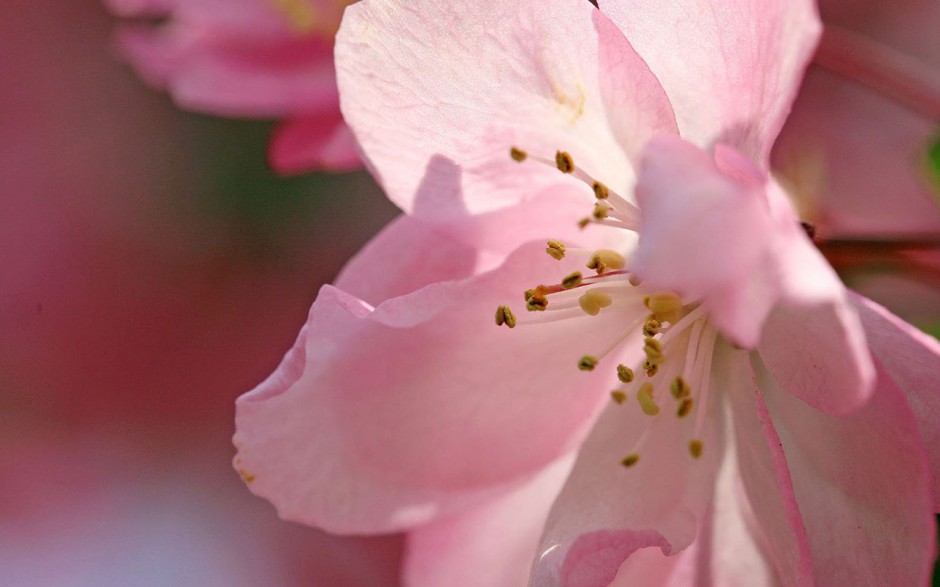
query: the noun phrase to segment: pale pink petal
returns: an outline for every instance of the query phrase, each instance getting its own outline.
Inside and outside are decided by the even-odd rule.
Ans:
[[[628,41],[584,0],[535,0],[489,3],[484,8],[470,3],[446,3],[424,0],[395,3],[366,0],[349,7],[337,38],[336,58],[343,111],[370,164],[391,199],[408,212],[415,208],[414,195],[431,158],[440,157],[455,163],[459,177],[424,178],[450,201],[462,201],[472,215],[504,207],[553,186],[578,196],[590,206],[590,189],[546,165],[531,160],[519,165],[508,157],[512,145],[552,160],[558,148],[570,152],[576,164],[616,190],[628,191],[634,172],[620,141],[632,144],[631,137],[615,136],[615,132],[634,128],[640,141],[654,131],[675,132],[674,118],[653,75],[631,50]],[[628,112],[607,113],[605,103]]]
[[[693,543],[712,497],[715,476],[724,451],[724,417],[713,393],[708,408],[704,429],[696,431],[695,417],[677,418],[673,399],[665,389],[660,389],[658,398],[663,410],[658,416],[644,416],[634,397],[621,406],[613,403],[607,408],[583,445],[574,469],[550,514],[540,548],[541,556],[533,572],[532,585],[606,585],[614,579],[621,564],[636,549],[658,545],[665,554],[675,554]],[[689,442],[695,438],[703,440],[704,452],[698,460],[689,454]],[[640,460],[631,467],[624,467],[620,461],[634,452]]]
[[[721,142],[732,144],[765,165],[771,146],[783,123],[795,95],[805,66],[815,47],[820,29],[814,1],[808,0],[735,0],[717,1],[599,0],[600,9],[615,22],[660,80],[675,110],[681,135],[702,147]]]
[[[757,344],[764,318],[779,296],[772,285],[759,280],[759,296],[743,293],[759,271],[758,264],[764,261],[772,233],[772,220],[768,214],[762,183],[742,183],[722,173],[714,161],[705,151],[679,138],[659,137],[650,143],[644,155],[636,192],[643,216],[638,248],[631,261],[631,268],[650,288],[672,290],[689,301],[701,300],[720,330],[741,345],[751,347]]]
[[[937,424],[940,420],[940,343],[892,314],[887,309],[864,297],[853,294],[851,299],[860,316],[873,352],[883,365],[886,371],[904,394],[913,412],[930,465],[934,498],[934,509],[940,512],[940,428]]]
[[[526,584],[544,524],[551,506],[570,470],[574,458],[567,458],[550,466],[532,480],[519,488],[452,517],[443,519],[411,531],[408,535],[406,560],[404,570],[404,583],[410,587],[520,587]]]
[[[755,516],[741,487],[741,471],[734,440],[729,437],[725,454],[718,472],[713,500],[704,518],[695,542],[683,551],[670,556],[664,555],[660,549],[648,548],[636,552],[623,563],[610,587],[687,587],[691,585],[711,585],[717,587],[769,587],[781,584],[754,531]],[[799,585],[785,580],[782,585]]]
[[[780,388],[765,369],[756,363],[757,380],[785,456],[795,495],[807,532],[816,576],[829,587],[872,587],[890,585],[925,585],[930,576],[934,554],[935,529],[926,456],[916,430],[916,423],[903,395],[885,371],[879,367],[876,392],[865,406],[849,416],[835,417],[811,408]]]
[[[370,304],[376,306],[388,299],[408,294],[433,283],[467,278],[477,273],[477,251],[436,227],[407,215],[401,215],[389,224],[366,244],[343,268],[334,282],[337,288]]]
[[[522,481],[576,446],[593,418],[602,395],[615,378],[613,364],[588,373],[576,366],[583,355],[596,354],[622,336],[623,324],[640,319],[627,304],[608,308],[607,320],[587,317],[510,329],[493,324],[496,306],[510,303],[522,320],[522,292],[552,274],[563,276],[579,264],[573,258],[558,262],[544,253],[544,242],[521,249],[497,270],[467,280],[434,284],[403,297],[390,299],[375,308],[330,286],[324,287],[311,311],[308,334],[270,382],[241,397],[237,403],[238,466],[245,471],[253,491],[275,503],[282,516],[338,532],[375,532],[396,530],[419,524],[515,482]]]
[[[119,31],[117,41],[119,48],[137,69],[142,77],[154,86],[167,88],[182,108],[227,116],[278,117],[295,113],[315,111],[320,108],[334,109],[337,100],[330,44],[320,39],[258,39],[229,36],[184,26],[169,25],[159,28],[132,25]]]
[[[836,275],[806,237],[779,186],[767,179],[740,154],[726,147],[716,147],[716,163],[703,151],[681,139],[660,136],[647,146],[636,193],[643,215],[639,244],[630,266],[649,288],[672,290],[690,302],[701,301],[711,320],[724,335],[743,348],[759,348],[768,366],[791,393],[828,412],[849,412],[865,401],[871,391],[873,372],[861,326]]]
[[[763,545],[782,584],[797,587],[811,587],[815,584],[808,536],[796,499],[786,458],[778,435],[770,418],[750,362],[749,353],[725,347],[715,366],[726,373],[728,399],[733,411],[735,454],[746,499],[753,511],[753,517],[762,534]]]
[[[339,172],[357,169],[362,165],[355,139],[343,120],[337,104],[326,106],[320,111],[306,116],[290,119],[280,124],[272,137],[269,149],[269,159],[272,167],[279,173],[286,174],[320,170]]]

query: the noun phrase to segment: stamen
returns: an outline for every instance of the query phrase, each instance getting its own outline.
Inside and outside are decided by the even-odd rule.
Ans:
[[[621,382],[626,383],[631,383],[634,379],[634,373],[632,369],[620,363],[617,367],[617,372],[618,378]]]
[[[594,219],[599,220],[607,219],[611,208],[610,205],[602,201],[598,201],[600,202],[595,203],[594,209],[592,215]]]
[[[532,292],[532,296],[528,295],[531,290],[527,290],[526,295],[527,295],[526,308],[529,311],[545,311],[548,305],[548,300],[546,296],[536,291]]]
[[[505,305],[499,305],[496,311],[495,318],[496,325],[500,326],[504,324],[511,329],[516,326],[516,319],[510,308]]]
[[[678,319],[678,315],[683,305],[681,300],[676,294],[669,292],[662,292],[649,295],[644,298],[644,304],[654,315],[659,322],[668,322],[673,325]]]
[[[640,458],[639,454],[633,453],[623,458],[621,463],[624,467],[629,468],[635,466],[638,462]]]
[[[647,357],[649,363],[653,365],[659,365],[664,362],[665,358],[662,345],[659,340],[648,336],[645,340],[643,349]]]
[[[670,385],[670,391],[674,398],[678,400],[685,398],[691,395],[691,388],[686,382],[684,378],[680,375],[673,380]]]
[[[564,244],[559,241],[555,240],[548,240],[547,243],[546,253],[557,260],[562,260],[564,257],[566,252],[566,248]]]
[[[703,442],[698,439],[694,439],[689,442],[688,449],[691,456],[696,459],[700,458],[703,452]]]
[[[647,360],[644,363],[643,367],[647,375],[647,377],[651,378],[655,376],[658,372],[659,368],[657,364],[654,364]]]
[[[521,162],[525,161],[528,156],[527,152],[518,148],[514,146],[510,150],[510,155],[513,160],[517,162]]]
[[[601,309],[612,304],[613,298],[608,294],[600,291],[590,290],[578,298],[578,302],[582,310],[586,313],[592,316],[598,315]]]
[[[572,289],[579,286],[582,282],[583,277],[581,273],[576,271],[570,274],[563,279],[561,283],[564,289]]]
[[[592,184],[592,188],[594,192],[595,196],[598,200],[605,200],[609,198],[610,192],[606,185],[600,182],[595,180]]]
[[[583,371],[593,371],[597,365],[599,361],[596,357],[589,355],[584,355],[578,362],[578,368]]]
[[[662,327],[662,323],[654,317],[656,316],[651,315],[647,319],[643,326],[643,332],[644,336],[649,337],[654,336],[660,332]]]
[[[624,257],[615,251],[607,249],[601,249],[594,252],[585,267],[596,271],[599,276],[604,273],[609,269],[614,269],[618,270],[623,268],[626,262]]]
[[[682,400],[678,407],[677,411],[677,415],[680,419],[686,416],[691,412],[694,402],[693,398],[689,397]]]
[[[652,396],[654,388],[653,384],[650,382],[645,382],[640,388],[637,393],[637,399],[640,404],[643,413],[649,416],[659,415],[660,409]]]
[[[623,404],[627,399],[627,395],[624,391],[618,390],[613,390],[610,394],[613,401],[618,404]]]
[[[574,161],[570,154],[564,151],[559,151],[556,152],[555,162],[558,169],[564,173],[572,173],[575,169]]]

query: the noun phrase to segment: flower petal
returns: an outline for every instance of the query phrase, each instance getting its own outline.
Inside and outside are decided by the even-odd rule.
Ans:
[[[872,350],[884,367],[887,373],[904,394],[913,412],[922,441],[930,463],[935,511],[940,511],[940,428],[937,424],[940,420],[940,343],[902,320],[883,307],[864,297],[852,293],[851,301],[858,311]]]
[[[624,560],[640,547],[659,546],[665,554],[673,554],[689,546],[695,538],[712,496],[712,487],[723,453],[723,418],[716,399],[717,394],[712,394],[706,424],[699,437],[705,449],[699,460],[689,454],[688,444],[695,436],[695,417],[677,418],[672,405],[656,416],[644,415],[634,400],[622,405],[610,404],[583,445],[574,469],[551,512],[540,548],[541,556],[534,571],[531,585],[606,585],[612,581]],[[639,455],[639,461],[625,468],[620,461],[633,452]],[[672,397],[663,397],[662,404],[673,403]]]
[[[452,517],[409,531],[404,575],[405,583],[411,587],[518,587],[526,583],[541,533],[551,505],[570,470],[574,458],[565,458],[551,466],[520,488]]]
[[[765,547],[782,584],[797,587],[811,587],[815,585],[809,541],[796,499],[785,454],[782,445],[769,415],[750,363],[749,352],[724,347],[720,350],[722,367],[728,371],[726,379],[729,402],[733,410],[735,449],[740,477],[747,500],[754,512],[754,519],[762,531]]]
[[[768,367],[789,391],[825,411],[840,413],[851,411],[868,399],[873,381],[873,371],[858,318],[848,304],[844,287],[816,249],[810,244],[779,186],[767,179],[738,152],[723,146],[716,147],[716,162],[690,143],[674,137],[657,137],[646,147],[636,194],[643,214],[639,244],[630,266],[649,288],[673,290],[688,301],[701,301],[711,320],[724,335],[745,349],[758,347]]]
[[[319,170],[339,172],[355,170],[361,166],[357,145],[351,131],[343,120],[337,104],[325,105],[322,110],[306,116],[290,119],[280,124],[273,135],[269,149],[269,158],[271,165],[279,174],[291,174]]]
[[[434,226],[407,215],[401,215],[390,223],[374,237],[344,266],[335,282],[337,288],[374,306],[392,298],[406,295],[434,283],[467,278],[477,273],[477,251]]]
[[[119,48],[147,82],[159,88],[167,88],[181,107],[208,113],[228,116],[277,117],[324,108],[335,109],[337,99],[331,55],[332,49],[328,42],[315,38],[297,40],[289,38],[260,39],[226,35],[217,31],[211,34],[198,28],[171,24],[159,28],[130,25],[120,30],[117,37]]]
[[[569,151],[577,164],[616,190],[626,190],[633,182],[632,166],[619,144],[633,140],[614,133],[631,127],[640,141],[651,133],[647,128],[674,133],[674,117],[657,82],[620,33],[583,0],[545,0],[488,4],[482,11],[478,5],[417,0],[396,3],[367,0],[349,7],[337,37],[336,56],[343,111],[388,197],[408,212],[414,209],[413,197],[430,160],[437,155],[454,162],[460,171],[459,177],[428,178],[440,193],[459,193],[471,214],[499,209],[553,186],[585,199],[591,192],[570,177],[532,160],[519,165],[508,157],[513,145],[536,155],[552,158],[558,149]],[[612,129],[605,103],[630,111],[610,114],[618,121]]]
[[[666,3],[653,0],[599,0],[600,9],[615,22],[660,80],[675,110],[681,135],[702,147],[721,141],[733,145],[753,157],[765,167],[770,148],[789,111],[805,67],[815,47],[821,29],[814,2],[807,0],[771,0],[676,1]]]
[[[876,392],[865,406],[849,416],[835,417],[809,407],[780,388],[766,369],[755,362],[758,383],[786,457],[796,499],[807,531],[816,575],[833,587],[853,587],[895,585],[925,585],[929,579],[934,555],[935,532],[926,457],[915,428],[915,422],[903,395],[879,365]]]
[[[492,323],[496,306],[522,299],[522,292],[550,275],[569,273],[576,261],[550,259],[541,244],[521,248],[496,270],[467,280],[435,284],[402,297],[389,299],[376,308],[326,285],[311,310],[308,333],[269,381],[237,401],[238,466],[247,472],[252,490],[274,502],[282,516],[339,532],[375,532],[396,530],[422,523],[528,477],[575,447],[594,417],[602,391],[614,378],[613,367],[584,373],[576,367],[583,354],[596,354],[623,335],[623,325],[642,319],[626,304],[605,309],[607,320],[587,316],[509,330]]]

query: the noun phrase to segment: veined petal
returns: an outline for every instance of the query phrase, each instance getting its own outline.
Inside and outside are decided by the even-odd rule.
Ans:
[[[600,9],[615,22],[659,79],[673,105],[681,134],[698,145],[707,147],[716,142],[728,143],[742,150],[766,168],[770,148],[789,111],[805,67],[816,45],[821,28],[814,4],[811,0],[717,0],[713,1],[599,0]]]
[[[656,416],[645,415],[633,398],[625,405],[610,404],[583,445],[576,464],[549,517],[530,586],[606,586],[613,580],[624,560],[639,549],[657,545],[667,556],[681,551],[693,542],[712,498],[715,476],[724,452],[724,417],[713,392],[707,408],[706,424],[699,438],[705,450],[697,460],[690,455],[689,444],[695,437],[695,417],[678,418],[672,406]],[[627,468],[621,461],[631,453],[640,458]],[[661,389],[663,406],[672,401],[668,391]],[[721,385],[716,379],[711,385]]]
[[[561,488],[573,462],[573,457],[568,457],[550,466],[523,486],[451,517],[409,531],[404,572],[404,583],[410,587],[518,587],[526,584],[541,533],[551,505]]]
[[[880,305],[862,296],[851,293],[852,304],[858,311],[872,350],[887,372],[881,376],[890,376],[904,394],[912,410],[930,465],[935,511],[940,511],[940,428],[937,424],[940,419],[940,343],[902,320]]]
[[[750,363],[749,352],[725,347],[719,350],[722,367],[727,370],[728,396],[733,412],[735,447],[741,481],[747,502],[751,504],[754,522],[762,533],[763,545],[782,584],[797,587],[813,587],[815,583],[808,536],[796,499],[784,450],[767,410]]]
[[[625,191],[633,182],[632,165],[619,144],[635,140],[615,133],[630,128],[641,141],[654,131],[675,132],[675,122],[661,89],[645,64],[631,50],[628,41],[584,0],[544,0],[480,5],[419,0],[400,2],[367,0],[349,7],[337,37],[336,56],[343,111],[387,195],[406,211],[414,210],[414,193],[433,156],[447,158],[459,167],[459,176],[425,177],[441,194],[459,194],[471,214],[505,207],[553,185],[584,198],[590,192],[573,179],[536,162],[517,163],[508,156],[513,146],[543,157],[553,157],[557,149],[570,152],[577,165],[614,188]],[[631,112],[609,114],[618,121],[612,129],[605,103]]]
[[[628,306],[608,308],[607,320],[590,317],[547,322],[536,327],[497,328],[492,317],[499,304],[521,305],[523,291],[548,275],[565,273],[566,263],[549,258],[542,244],[523,247],[496,270],[466,280],[434,284],[402,297],[392,298],[376,308],[327,285],[312,308],[307,332],[270,381],[237,400],[237,463],[254,492],[273,501],[282,516],[337,532],[377,532],[398,530],[420,524],[523,480],[574,448],[593,419],[602,396],[615,377],[613,368],[586,372],[577,369],[579,358],[610,345],[622,336],[623,324],[639,319]]]
[[[848,416],[836,417],[814,409],[783,391],[758,361],[754,361],[757,380],[786,459],[797,504],[806,528],[816,576],[825,579],[826,586],[855,587],[894,585],[925,585],[929,579],[934,555],[935,525],[933,521],[929,471],[914,419],[903,395],[879,365],[876,391],[866,405]]]

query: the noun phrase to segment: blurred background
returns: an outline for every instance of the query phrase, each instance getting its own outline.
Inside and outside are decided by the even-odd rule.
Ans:
[[[98,0],[9,0],[0,5],[0,369],[0,583],[5,586],[358,586],[395,584],[399,540],[341,539],[277,519],[273,507],[249,493],[231,467],[234,399],[269,374],[292,343],[321,284],[331,280],[347,258],[395,214],[366,173],[277,178],[267,169],[265,153],[271,123],[226,120],[182,112],[166,94],[148,90],[112,47],[116,21]]]
[[[99,0],[5,0],[0,9],[0,385],[0,584],[16,586],[295,586],[395,586],[401,541],[395,537],[368,539],[337,538],[277,519],[272,506],[250,494],[230,466],[235,397],[267,376],[291,345],[318,290],[395,212],[365,172],[276,177],[266,167],[266,145],[273,123],[228,120],[180,111],[166,94],[148,90],[112,47],[115,22]],[[806,217],[817,222],[824,249],[850,283],[926,330],[940,334],[940,218],[936,198],[940,158],[935,125],[888,100],[844,83],[816,67],[775,155],[781,174],[792,182]],[[834,3],[828,18],[890,41],[902,37],[882,14],[857,23]],[[889,151],[904,160],[904,171],[876,166]],[[936,60],[940,47],[912,47]]]

